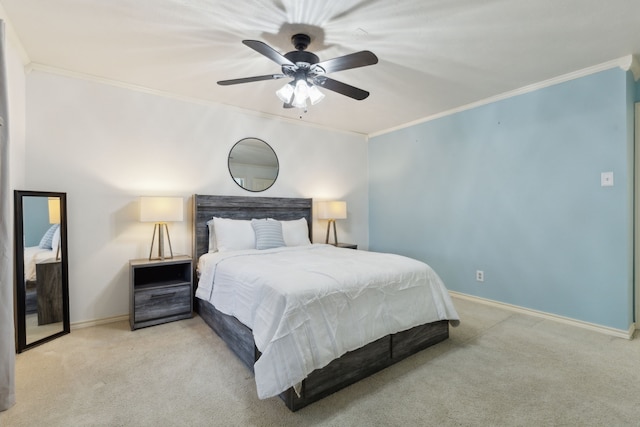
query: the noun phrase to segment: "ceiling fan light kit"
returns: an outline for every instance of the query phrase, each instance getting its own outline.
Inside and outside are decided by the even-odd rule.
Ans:
[[[309,99],[312,105],[314,105],[321,101],[326,96],[314,85],[310,85],[308,91]]]
[[[357,100],[363,100],[369,96],[369,92],[341,82],[326,77],[327,73],[376,64],[379,60],[371,51],[362,51],[320,62],[318,56],[305,50],[308,46],[311,40],[307,34],[296,34],[290,39],[296,50],[282,55],[266,44],[255,40],[243,40],[244,44],[280,65],[282,74],[275,74],[228,80],[218,81],[217,83],[224,86],[259,81],[277,79],[288,77],[294,79],[275,92],[285,108],[295,107],[307,110],[307,99],[314,106],[326,96],[317,88],[319,86]]]
[[[294,92],[294,87],[293,82],[288,82],[290,83],[287,83],[281,88],[277,91],[276,90],[276,95],[286,104],[290,104],[293,98]]]
[[[306,81],[300,79],[296,81],[294,93],[294,97],[291,103],[294,107],[301,108],[306,108],[306,101],[309,96],[308,85]]]

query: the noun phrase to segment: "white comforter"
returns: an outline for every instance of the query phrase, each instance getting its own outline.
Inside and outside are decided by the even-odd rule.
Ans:
[[[203,254],[198,263],[200,278],[196,296],[213,304],[219,311],[233,316],[252,329],[256,346],[263,353],[254,367],[258,396],[262,399],[276,395],[297,384],[315,369],[323,367],[343,354],[389,334],[434,321],[448,319],[454,326],[458,324],[458,316],[447,291],[437,274],[426,264],[403,256],[337,248],[333,246],[313,244],[309,246]]]
[[[25,281],[36,281],[36,264],[43,261],[48,259],[55,258],[56,254],[54,250],[48,249],[43,249],[38,246],[24,248],[24,265]]]

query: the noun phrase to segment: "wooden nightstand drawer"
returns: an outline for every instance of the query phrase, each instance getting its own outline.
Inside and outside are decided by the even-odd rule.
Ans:
[[[130,261],[130,311],[129,316],[131,330],[192,317],[193,302],[192,279],[192,259],[187,256],[176,256],[170,259],[160,260],[139,259]]]
[[[191,286],[187,284],[170,287],[166,286],[141,290],[136,291],[134,296],[135,304],[135,322],[140,322],[148,320],[188,313],[190,316],[191,310]]]

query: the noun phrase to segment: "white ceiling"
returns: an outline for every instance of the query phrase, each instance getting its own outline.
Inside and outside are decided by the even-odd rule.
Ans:
[[[640,52],[640,0],[229,0],[0,0],[30,61],[37,67],[51,67],[190,98],[195,98],[343,130],[367,134],[377,133],[539,82]],[[317,54],[321,61],[362,50],[372,50],[380,60],[376,65],[333,73],[329,77],[372,92],[362,102],[325,90],[326,98],[303,114],[298,109],[284,109],[274,92],[283,85],[283,80],[257,82],[232,86],[218,86],[216,81],[281,72],[278,65],[241,43],[243,39],[261,40],[283,54],[293,49],[289,38],[300,31],[313,38],[308,50]]]

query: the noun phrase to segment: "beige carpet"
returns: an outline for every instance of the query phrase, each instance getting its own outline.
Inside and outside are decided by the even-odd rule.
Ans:
[[[628,341],[459,299],[453,299],[462,317],[461,326],[451,329],[451,338],[400,363],[295,413],[290,413],[279,399],[257,400],[253,377],[199,317],[131,332],[125,322],[77,330],[62,338],[20,354],[16,360],[17,405],[0,414],[0,426],[395,426],[640,426],[640,339]]]

